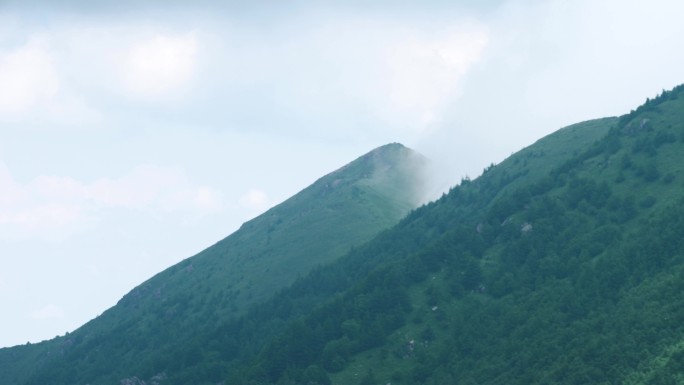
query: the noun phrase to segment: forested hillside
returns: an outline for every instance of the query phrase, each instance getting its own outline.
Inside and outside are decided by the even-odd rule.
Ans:
[[[288,369],[254,377],[267,383],[290,378],[297,384],[313,368],[325,369],[333,383],[458,384],[675,384],[684,382],[684,201],[684,164],[680,157],[684,152],[684,98],[681,85],[617,120],[604,120],[613,127],[592,145],[563,161],[540,163],[557,155],[546,152],[574,134],[564,129],[539,142],[547,149],[530,147],[473,181],[465,180],[434,206],[461,208],[450,217],[433,221],[432,226],[444,229],[439,238],[397,263],[384,265],[337,302],[302,321],[309,329],[325,336],[312,354],[316,359]],[[272,368],[285,343],[274,343],[253,361],[252,368]],[[359,330],[375,330],[374,335],[363,337]],[[311,340],[318,341],[315,332],[308,332]]]
[[[335,299],[292,322],[286,331],[268,340],[258,353],[246,355],[225,373],[228,383],[442,384],[449,383],[481,384],[614,383],[681,384],[684,341],[684,253],[683,164],[678,158],[684,151],[684,100],[680,86],[621,118],[596,121],[563,129],[496,166],[490,167],[478,180],[464,180],[440,200],[413,212],[391,231],[384,233],[361,252],[300,282],[270,305],[271,310],[286,302],[288,310],[309,292],[336,292],[332,282],[345,289]],[[368,271],[362,280],[349,279],[360,271]],[[250,320],[259,324],[257,312]],[[234,335],[240,335],[244,329],[236,328]],[[591,142],[584,135],[596,135]]]
[[[132,334],[125,323],[118,330],[62,340],[59,355],[47,361],[36,355],[37,368],[18,383],[35,384],[362,384],[684,384],[684,172],[684,87],[678,86],[622,117],[596,120],[564,128],[485,170],[477,179],[465,178],[440,199],[414,210],[394,226],[327,265],[316,268],[265,301],[251,304],[245,313],[216,319],[213,312],[191,309],[184,314],[198,326],[182,336],[152,323]],[[154,312],[175,315],[173,303],[161,303]],[[208,308],[221,300],[197,292]]]

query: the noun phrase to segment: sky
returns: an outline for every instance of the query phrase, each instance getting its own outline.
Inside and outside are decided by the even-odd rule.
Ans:
[[[150,0],[90,1],[0,0],[0,302],[0,347],[41,341],[72,331],[115,304],[125,293],[165,268],[195,254],[238,229],[240,224],[300,191],[320,177],[385,143],[400,142],[428,156],[436,167],[433,197],[465,176],[476,177],[485,168],[562,127],[585,120],[624,114],[662,91],[684,82],[683,1],[584,0],[396,1],[189,2]]]

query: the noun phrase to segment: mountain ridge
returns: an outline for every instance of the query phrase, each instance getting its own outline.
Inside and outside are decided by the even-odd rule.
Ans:
[[[214,323],[240,316],[250,305],[264,300],[316,266],[329,263],[345,253],[351,247],[364,242],[383,229],[395,223],[418,203],[414,201],[426,158],[396,142],[377,148],[314,182],[294,196],[244,224],[237,231],[197,254],[157,274],[134,288],[115,305],[100,316],[65,336],[43,343],[0,350],[0,382],[17,382],[21,369],[11,371],[13,356],[20,353],[25,357],[23,366],[28,373],[61,357],[69,351],[107,346],[123,351],[146,351],[153,346],[165,346],[165,339],[185,337],[199,323],[207,322],[210,329]],[[164,331],[152,338],[155,342],[133,342],[156,329]],[[112,331],[128,342],[120,347],[121,341],[108,337]],[[199,320],[197,312],[207,316],[208,321]],[[202,292],[202,297],[191,294]]]
[[[530,179],[526,185],[513,185],[516,179],[497,172],[495,166],[473,181],[466,179],[439,200],[417,209],[370,244],[381,243],[380,251],[405,249],[399,257],[368,263],[379,254],[372,246],[365,257],[340,260],[347,266],[354,260],[360,265],[345,275],[366,270],[365,277],[342,285],[341,294],[292,325],[246,362],[231,369],[226,383],[290,384],[299,383],[403,384],[476,383],[607,383],[624,379],[634,383],[676,383],[684,378],[683,368],[672,360],[682,357],[682,308],[681,287],[683,248],[678,232],[684,231],[681,210],[681,162],[671,162],[672,154],[681,153],[684,139],[684,111],[680,85],[638,112],[652,115],[653,127],[641,130],[638,135],[622,137],[626,118],[608,118],[594,140],[575,142],[575,150],[556,162],[547,175],[532,175],[533,168],[517,176]],[[346,268],[342,266],[303,282],[297,293],[321,291]],[[666,350],[651,357],[639,352],[645,348],[660,352],[663,342],[654,343],[668,334],[675,337]],[[662,301],[667,297],[671,305],[649,306],[650,313],[634,312],[642,301]],[[518,158],[517,163],[533,165],[534,152]],[[409,235],[436,234],[430,238],[413,238],[400,230],[413,227]],[[611,360],[587,360],[599,356],[611,357],[621,369],[611,368]],[[603,325],[618,324],[619,333],[608,333]],[[632,112],[630,120],[641,126],[644,117]],[[619,312],[612,311],[614,300],[624,304]],[[625,339],[630,324],[639,331]],[[296,299],[286,295],[271,304]],[[567,345],[576,334],[581,343]],[[411,247],[411,239],[423,245]],[[660,199],[673,194],[679,198]],[[648,195],[659,191],[659,198]]]
[[[556,131],[496,165],[489,166],[478,179],[465,178],[437,200],[409,212],[395,226],[379,232],[371,241],[357,246],[333,262],[314,268],[264,301],[253,305],[242,315],[210,324],[179,338],[165,329],[144,331],[136,341],[119,341],[121,349],[96,352],[107,340],[72,341],[62,358],[46,364],[20,383],[33,384],[56,383],[205,384],[444,384],[451,383],[474,384],[675,384],[684,382],[684,249],[684,164],[680,161],[684,148],[684,86],[677,86],[621,117],[591,120]],[[146,356],[135,350],[135,343],[155,344],[156,333],[172,342]],[[116,372],[110,364],[92,357],[107,353],[118,358],[134,355]],[[204,313],[196,312],[198,323]]]

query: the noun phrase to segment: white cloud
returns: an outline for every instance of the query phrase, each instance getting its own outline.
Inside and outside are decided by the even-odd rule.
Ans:
[[[271,203],[266,193],[259,189],[253,188],[248,191],[240,198],[239,202],[242,206],[252,210],[262,211],[270,207]]]
[[[75,92],[65,77],[59,63],[77,67],[82,66],[82,63],[68,61],[68,52],[59,51],[59,38],[49,34],[44,33],[18,37],[18,40],[25,40],[25,44],[4,50],[0,47],[0,121],[6,122],[0,129],[10,129],[22,126],[22,123],[34,126],[51,128],[68,126],[72,128],[74,124],[98,122],[101,118],[101,114],[86,103],[84,97]]]
[[[40,198],[50,200],[81,201],[88,201],[103,207],[133,209],[141,209],[153,207],[171,210],[194,208],[200,207],[204,209],[212,208],[217,209],[221,207],[219,193],[211,188],[206,186],[196,187],[192,185],[183,171],[176,168],[151,165],[142,165],[136,167],[128,173],[118,178],[100,178],[90,183],[80,182],[70,177],[44,176],[37,177],[28,184],[27,188],[31,193]]]
[[[488,46],[489,32],[484,24],[468,20],[442,21],[432,24],[413,22],[406,25],[382,18],[369,18],[332,15],[317,15],[317,22],[299,25],[295,22],[276,25],[273,29],[284,33],[241,30],[233,25],[215,33],[219,36],[241,36],[242,40],[227,39],[211,50],[217,54],[215,73],[208,81],[225,84],[218,92],[229,95],[221,107],[241,117],[249,111],[250,122],[271,118],[270,125],[322,132],[357,130],[358,135],[385,134],[387,130],[400,134],[420,132],[439,119],[450,102],[458,95],[465,77],[478,62]],[[262,114],[265,107],[270,114]]]
[[[37,199],[38,192],[28,186],[16,182],[4,163],[0,160],[0,233],[4,239],[17,237],[22,238],[27,234],[37,234],[46,239],[53,239],[62,237],[74,230],[71,225],[84,220],[84,214],[81,208],[71,203],[56,199],[50,200]]]
[[[121,76],[126,88],[133,96],[151,99],[166,97],[188,85],[194,74],[196,66],[197,46],[197,40],[194,34],[176,35],[157,34],[134,43],[125,54],[121,69]]]
[[[32,37],[25,45],[10,50],[0,51],[0,117],[17,117],[28,112],[33,108],[42,103],[48,102],[54,98],[60,88],[60,81],[54,65],[54,59],[46,47],[47,43],[42,38]]]
[[[326,14],[316,15],[314,10],[313,22],[302,23],[299,18],[278,20],[266,30],[235,24],[220,18],[199,25],[193,19],[182,25],[168,20],[145,23],[130,20],[122,23],[104,19],[97,23],[79,21],[68,25],[56,21],[48,27],[44,43],[26,44],[40,60],[31,60],[33,75],[23,77],[44,85],[57,84],[40,92],[34,90],[21,100],[0,96],[8,110],[24,111],[24,119],[42,119],[39,126],[54,127],[54,122],[77,122],[78,126],[89,127],[137,118],[140,126],[139,103],[172,100],[181,112],[162,113],[160,109],[145,110],[146,123],[163,121],[166,117],[207,121],[210,126],[255,126],[268,129],[283,126],[304,131],[371,128],[366,134],[386,134],[386,130],[411,133],[420,132],[442,117],[445,107],[459,91],[463,80],[488,46],[488,29],[481,23],[459,19],[428,24],[424,21],[397,23],[390,18]],[[42,106],[41,114],[25,114]],[[20,30],[14,39],[23,38]]]
[[[32,229],[43,228],[60,227],[74,222],[82,217],[81,210],[77,207],[70,205],[55,203],[49,203],[47,204],[42,204],[30,207],[14,212],[10,212],[0,213],[0,225],[16,225]]]
[[[21,190],[17,183],[14,181],[13,177],[8,169],[4,163],[5,162],[0,161],[0,207],[6,205],[10,205],[17,201],[21,198],[22,194]]]
[[[513,70],[507,89],[516,88],[517,99],[506,105],[518,109],[520,114],[535,120],[547,131],[560,127],[546,122],[554,120],[568,125],[580,120],[625,113],[659,91],[673,87],[681,78],[681,71],[675,67],[661,64],[680,62],[684,57],[684,51],[672,48],[679,46],[684,27],[677,19],[684,10],[684,3],[656,0],[647,4],[635,1],[604,0],[600,1],[581,0],[572,2],[560,1],[546,1],[532,6],[522,2],[502,11],[496,21],[496,33],[500,45],[496,47],[497,57],[492,57],[494,61],[505,59],[504,54],[518,55],[520,67]],[[493,64],[487,71],[495,75],[502,72]]]
[[[65,318],[65,313],[62,308],[54,304],[49,304],[28,314],[30,319],[41,321],[46,320],[52,320],[61,319]]]
[[[477,25],[470,25],[456,29],[447,31],[436,37],[420,37],[415,35],[395,44],[386,52],[386,65],[388,70],[387,99],[390,103],[388,111],[384,111],[385,118],[396,123],[409,118],[409,123],[420,130],[438,120],[446,104],[458,91],[463,77],[480,58],[488,42],[488,33],[484,27]]]
[[[223,205],[221,201],[221,198],[217,191],[209,187],[205,186],[201,186],[196,189],[195,197],[194,201],[197,206],[202,209],[213,211],[221,209]]]
[[[52,22],[37,33],[29,23],[16,22],[10,31],[0,35],[0,120],[13,123],[0,128],[4,130],[26,127],[68,130],[98,127],[119,118],[117,106],[128,106],[147,101],[179,100],[187,96],[196,77],[200,44],[199,33],[169,30],[170,24],[149,24],[129,21],[124,23],[102,20],[99,24],[76,19],[68,23]]]
[[[220,193],[211,187],[193,185],[182,170],[174,168],[149,165],[138,166],[123,176],[116,178],[100,178],[91,182],[83,182],[70,177],[48,176],[39,176],[25,184],[16,182],[5,166],[0,161],[0,228],[4,237],[59,239],[70,235],[105,214],[104,209],[131,210],[172,213],[176,212],[189,213],[204,213],[220,211],[223,207]]]
[[[119,207],[136,209],[163,202],[165,197],[179,187],[186,188],[188,184],[187,178],[181,170],[155,166],[146,165],[137,167],[129,173],[117,179],[102,178],[87,186],[88,198],[109,207]]]

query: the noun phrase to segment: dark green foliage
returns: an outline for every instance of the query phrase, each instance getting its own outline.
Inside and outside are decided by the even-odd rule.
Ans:
[[[325,371],[324,371],[319,367],[314,365],[310,365],[303,373],[301,383],[307,385],[330,385],[331,383],[330,379]]]
[[[162,311],[162,320],[183,317],[198,320],[207,317],[216,321],[187,335],[154,321],[130,335],[135,319],[119,326],[120,332],[74,337],[63,361],[31,358],[42,365],[28,383],[82,384],[115,383],[131,372],[144,380],[165,372],[164,384],[208,383],[243,384],[593,384],[684,384],[684,196],[677,176],[684,172],[684,144],[673,139],[684,132],[684,100],[681,85],[618,119],[605,119],[568,127],[536,143],[498,165],[488,167],[480,178],[463,180],[440,199],[411,212],[395,226],[331,264],[314,269],[267,300],[228,320],[213,318],[210,303],[179,295],[167,306],[140,310],[146,312]],[[106,356],[137,363],[125,369],[96,373],[108,367],[97,347],[107,347]],[[137,346],[163,346],[149,357],[139,353]]]
[[[359,383],[359,385],[377,385],[378,383],[376,378],[372,369],[369,369],[363,377]]]

